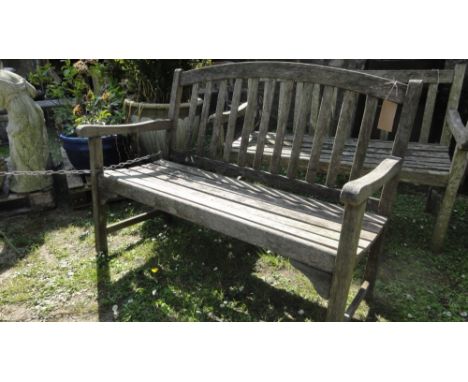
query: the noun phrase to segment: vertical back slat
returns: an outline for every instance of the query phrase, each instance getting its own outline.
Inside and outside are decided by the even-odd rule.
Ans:
[[[307,121],[308,113],[310,109],[312,93],[313,88],[313,84],[308,83],[300,84],[299,82],[296,91],[296,103],[295,108],[297,111],[294,122],[294,135],[290,158],[287,173],[288,178],[293,179],[296,177],[299,162],[299,158]]]
[[[367,96],[366,101],[363,117],[361,122],[356,149],[354,157],[351,171],[349,179],[351,180],[355,179],[359,177],[365,160],[368,144],[371,136],[372,130],[374,124],[378,103],[378,99],[371,96]]]
[[[229,162],[231,153],[235,130],[237,119],[238,109],[239,107],[242,88],[242,79],[236,79],[234,87],[231,105],[231,109],[229,117],[224,148],[224,154],[223,159]]]
[[[458,109],[459,102],[464,80],[464,77],[466,69],[466,64],[459,64],[455,66],[454,73],[453,82],[450,90],[448,102],[444,120],[444,124],[440,142],[444,145],[449,145],[452,136],[449,128],[447,123],[447,116],[448,110],[453,109]]]
[[[419,143],[428,143],[430,131],[432,124],[435,105],[437,94],[438,88],[438,84],[429,84],[428,89],[427,96],[424,108],[424,112],[423,117],[419,139]]]
[[[319,162],[321,149],[332,115],[332,104],[334,88],[330,86],[325,86],[324,88],[316,129],[314,135],[310,157],[307,168],[306,179],[309,183],[314,183],[319,166]]]
[[[312,95],[311,111],[310,118],[310,125],[309,134],[311,135],[315,132],[319,112],[320,104],[320,85],[318,84],[314,84]]]
[[[198,126],[196,126],[196,114],[198,106],[198,97],[199,83],[194,83],[192,86],[192,91],[191,95],[189,111],[188,120],[188,127],[189,131],[187,135],[187,140],[185,144],[186,149],[190,147],[193,143],[197,134]]]
[[[197,147],[197,155],[203,155],[205,140],[206,128],[209,112],[211,100],[212,86],[212,81],[207,81],[206,83],[204,96],[202,109],[199,128],[198,130]]]
[[[358,98],[359,94],[351,91],[345,91],[341,110],[334,142],[329,166],[326,179],[326,185],[330,187],[335,187],[336,183],[336,179],[338,174],[342,155],[346,140],[349,135],[349,131],[351,128],[354,121]]]
[[[244,167],[246,163],[247,157],[247,151],[250,138],[250,134],[253,132],[257,108],[257,101],[258,85],[259,81],[258,78],[249,78],[248,81],[248,90],[247,101],[248,103],[244,119],[241,138],[241,142],[239,150],[238,165]]]
[[[211,139],[210,148],[210,155],[212,158],[216,158],[219,151],[221,134],[222,116],[224,109],[226,100],[227,90],[227,81],[223,80],[220,84],[219,89],[216,108],[215,117],[213,127],[213,131]]]
[[[263,102],[262,115],[259,130],[257,141],[257,145],[253,165],[253,169],[259,169],[261,164],[264,148],[265,142],[265,138],[268,131],[269,124],[271,113],[273,98],[275,91],[275,80],[266,80],[265,83]]]
[[[289,118],[292,95],[293,85],[294,85],[293,81],[285,81],[280,84],[278,115],[276,134],[275,143],[270,165],[270,172],[273,174],[278,174],[279,170],[284,137],[286,130],[287,125]]]
[[[173,125],[170,131],[167,132],[166,137],[166,143],[165,148],[166,152],[163,154],[167,157],[169,156],[169,152],[175,142],[178,119],[183,88],[180,83],[181,73],[182,75],[182,69],[175,69],[174,74],[173,81],[171,91],[170,101],[168,113],[168,118],[173,121]]]

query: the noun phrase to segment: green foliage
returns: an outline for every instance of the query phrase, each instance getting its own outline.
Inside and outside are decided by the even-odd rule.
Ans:
[[[111,74],[107,61],[91,60],[79,60],[74,62],[65,59],[59,74],[54,74],[51,64],[47,64],[38,68],[35,72],[31,73],[29,77],[33,84],[41,84],[45,86],[45,94],[46,98],[62,100],[63,104],[58,107],[54,108],[54,116],[57,128],[67,134],[73,134],[76,126],[83,123],[104,124],[121,123],[124,119],[122,104],[126,93],[123,88]]]
[[[191,69],[197,66],[197,68],[211,64],[211,60],[148,60],[144,59],[134,60],[122,60],[115,60],[115,70],[120,73],[126,84],[128,94],[140,102],[150,102],[167,103],[169,100],[171,89],[174,70],[178,68],[185,70]]]

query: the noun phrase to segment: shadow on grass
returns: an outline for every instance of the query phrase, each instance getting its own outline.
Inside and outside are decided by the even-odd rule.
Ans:
[[[325,316],[325,308],[287,291],[275,288],[255,275],[255,266],[259,256],[259,249],[243,242],[226,237],[179,219],[172,218],[173,222],[168,225],[164,219],[154,219],[144,223],[141,230],[142,238],[151,242],[154,255],[142,265],[124,275],[119,279],[111,281],[113,265],[126,250],[113,253],[106,259],[98,260],[99,316],[100,320],[107,321],[113,318],[114,311],[119,320],[132,321],[300,321],[307,317],[321,322]]]

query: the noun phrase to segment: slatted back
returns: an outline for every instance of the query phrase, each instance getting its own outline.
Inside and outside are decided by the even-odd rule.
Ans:
[[[423,81],[424,86],[422,94],[423,102],[419,105],[418,114],[420,117],[416,119],[411,140],[421,143],[439,143],[444,145],[448,145],[452,136],[447,125],[447,120],[446,116],[449,109],[457,109],[459,104],[461,94],[466,70],[466,64],[457,64],[454,69],[414,70],[364,70],[360,72],[395,80],[405,83],[412,79],[419,79]],[[392,139],[392,135],[381,130],[377,132],[374,125],[373,137],[385,140]],[[312,101],[313,105],[318,105],[323,97],[323,93],[319,87],[314,93]],[[338,96],[336,100],[334,118],[338,118],[343,99]],[[310,125],[312,130],[316,123],[318,115],[315,111],[311,116],[312,120]],[[443,114],[443,120],[437,120],[434,117],[436,110]],[[335,122],[332,126],[336,126]]]
[[[398,104],[400,116],[392,153],[397,156],[404,156],[416,112],[422,85],[420,81],[412,81],[408,84],[354,71],[317,65],[279,62],[243,62],[245,63],[227,64],[181,72],[173,88],[173,100],[188,87],[190,95],[189,128],[191,137],[185,154],[194,154],[198,156],[237,164],[240,168],[247,167],[273,174],[282,174],[291,179],[300,179],[314,184],[321,169],[320,159],[324,142],[334,136],[330,165],[327,172],[326,185],[334,187],[345,142],[355,121],[357,105],[360,97],[365,99],[365,108],[359,126],[358,140],[350,178],[357,178],[361,173],[379,105],[384,99]],[[303,161],[303,145],[311,145],[306,172],[302,172],[299,163]],[[274,140],[273,151],[265,164],[265,142],[271,136]],[[203,99],[199,126],[195,125],[196,102],[199,96]],[[243,119],[237,118],[237,108],[244,102],[248,102]],[[287,167],[281,167],[281,155],[285,150],[290,152]],[[287,148],[284,138],[287,132],[294,134],[291,145]],[[334,122],[335,110],[339,106],[338,116]],[[233,150],[233,143],[236,139],[240,143]],[[252,142],[256,143],[252,156]],[[320,103],[315,99],[320,95]]]

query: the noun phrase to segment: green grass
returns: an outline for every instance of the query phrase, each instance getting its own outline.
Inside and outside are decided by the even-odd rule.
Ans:
[[[46,320],[191,321],[319,321],[324,319],[326,303],[314,290],[306,277],[290,265],[289,261],[269,252],[177,219],[167,221],[161,217],[125,229],[109,237],[110,256],[108,261],[100,260],[97,267],[94,255],[91,214],[88,210],[74,211],[63,206],[56,210],[7,218],[0,223],[0,229],[18,249],[18,255],[0,239],[0,320]],[[468,197],[459,197],[451,223],[445,251],[440,256],[429,252],[429,246],[434,217],[424,212],[425,195],[406,187],[398,198],[388,234],[371,315],[367,306],[363,303],[356,315],[357,320],[402,321],[463,321],[468,310]],[[115,221],[145,210],[134,202],[111,203],[109,220]],[[351,291],[357,291],[364,267],[361,263],[356,270]]]

